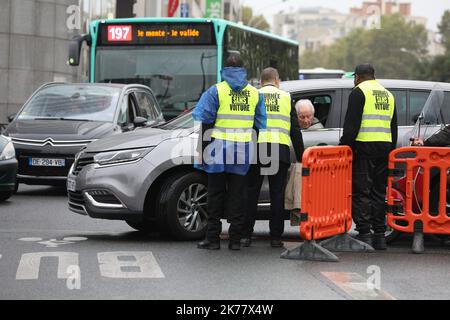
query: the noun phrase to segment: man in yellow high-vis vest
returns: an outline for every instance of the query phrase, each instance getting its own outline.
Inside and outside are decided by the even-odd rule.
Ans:
[[[208,213],[206,239],[198,244],[199,249],[220,250],[220,234],[222,230],[221,218],[227,217],[229,224],[229,250],[240,250],[240,243],[243,233],[247,195],[247,181],[246,175],[249,169],[252,158],[252,146],[255,142],[256,136],[254,128],[260,130],[266,128],[266,113],[263,98],[259,91],[248,83],[246,70],[243,66],[243,62],[238,54],[232,52],[226,61],[226,66],[221,73],[223,81],[209,88],[201,97],[193,113],[193,118],[202,123],[202,133],[199,138],[202,160],[196,167],[205,171],[208,175],[208,190],[207,203]]]
[[[243,246],[250,246],[257,213],[258,201],[264,177],[262,170],[263,166],[267,171],[270,189],[271,211],[269,226],[272,247],[279,247],[283,245],[281,239],[284,229],[284,220],[285,216],[284,203],[285,188],[287,180],[287,173],[291,163],[290,148],[292,144],[296,154],[297,161],[301,161],[304,148],[301,130],[292,102],[290,94],[279,89],[280,81],[278,71],[273,68],[265,68],[261,74],[261,92],[264,98],[267,116],[267,129],[259,131],[258,140],[258,163],[252,165],[248,174],[248,205],[244,238],[242,242]]]
[[[386,216],[385,203],[389,152],[396,148],[398,131],[394,96],[375,79],[375,69],[369,64],[363,64],[356,67],[355,74],[355,86],[349,97],[348,107],[344,125],[344,129],[340,144],[350,146],[353,151],[353,192],[352,213],[358,234],[357,238],[371,245],[378,250],[386,250]]]

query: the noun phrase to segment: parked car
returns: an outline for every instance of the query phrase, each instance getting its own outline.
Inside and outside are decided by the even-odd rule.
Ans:
[[[10,198],[13,194],[15,190],[16,182],[16,177],[18,164],[15,155],[15,150],[12,142],[7,138],[1,135],[0,136],[0,202],[4,201]]]
[[[153,94],[150,88],[142,85],[100,84],[81,84],[51,83],[43,86],[35,92],[16,115],[10,118],[11,122],[5,131],[5,135],[9,136],[14,144],[19,165],[18,172],[18,183],[52,185],[65,184],[69,169],[73,163],[75,154],[91,142],[107,136],[134,130],[135,128],[160,124],[164,122],[164,118]]]
[[[94,218],[124,220],[133,228],[144,231],[155,230],[167,231],[177,239],[196,239],[204,237],[207,213],[206,209],[207,179],[203,172],[194,169],[192,165],[196,148],[199,128],[194,123],[192,116],[189,112],[157,128],[145,129],[99,140],[88,145],[86,149],[77,155],[77,159],[68,177],[69,208],[74,212],[90,216]],[[294,103],[300,99],[310,99],[316,107],[316,117],[324,124],[325,129],[303,131],[305,147],[320,145],[337,145],[342,134],[342,129],[347,107],[348,97],[353,86],[353,80],[334,79],[332,80],[310,80],[286,82],[282,84],[282,88],[290,92]],[[381,80],[382,84],[392,92],[396,98],[399,126],[398,146],[407,145],[418,114],[420,113],[435,83],[397,80]],[[269,202],[268,184],[266,180],[260,196],[261,218],[265,218]],[[446,103],[449,107],[445,111],[445,118],[450,116],[450,84],[441,84],[446,91]],[[438,125],[430,122],[423,127],[429,136],[438,129]]]

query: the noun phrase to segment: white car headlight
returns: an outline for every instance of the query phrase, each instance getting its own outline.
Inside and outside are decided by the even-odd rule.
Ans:
[[[15,150],[12,142],[9,142],[5,147],[1,153],[0,156],[0,160],[9,160],[15,158]]]
[[[99,153],[94,156],[94,162],[100,165],[106,165],[126,163],[135,161],[139,160],[149,153],[154,147],[144,148],[128,150],[124,150],[107,152]]]

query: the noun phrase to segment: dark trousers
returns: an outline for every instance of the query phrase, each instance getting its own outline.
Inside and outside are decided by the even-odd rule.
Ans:
[[[227,217],[230,224],[229,231],[229,241],[235,243],[239,243],[242,236],[245,220],[246,186],[246,176],[244,176],[228,173],[210,173],[208,176],[208,217],[206,238],[210,241],[220,241],[219,237],[222,230],[221,218]]]
[[[352,211],[353,219],[356,225],[356,229],[360,234],[369,233],[371,229],[376,233],[384,233],[386,230],[386,215],[385,204],[387,180],[388,157],[383,157],[371,159],[362,158],[355,155],[353,162],[353,182],[352,186],[353,192]]]
[[[270,190],[271,212],[269,225],[270,231],[270,235],[272,239],[280,239],[284,231],[284,218],[285,214],[284,205],[284,197],[287,178],[287,173],[289,168],[288,164],[280,162],[278,172],[274,175],[269,175],[268,177]],[[248,201],[245,228],[245,237],[251,237],[253,232],[258,208],[258,202],[260,193],[264,178],[264,176],[260,174],[260,165],[252,165],[247,176],[248,178]]]

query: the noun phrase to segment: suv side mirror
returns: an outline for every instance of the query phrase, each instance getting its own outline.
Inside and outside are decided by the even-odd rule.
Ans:
[[[134,123],[135,127],[144,127],[146,126],[148,121],[147,120],[146,118],[142,117],[137,117],[134,119]]]
[[[9,123],[11,123],[14,119],[16,117],[17,113],[16,113],[9,115],[7,118]]]

